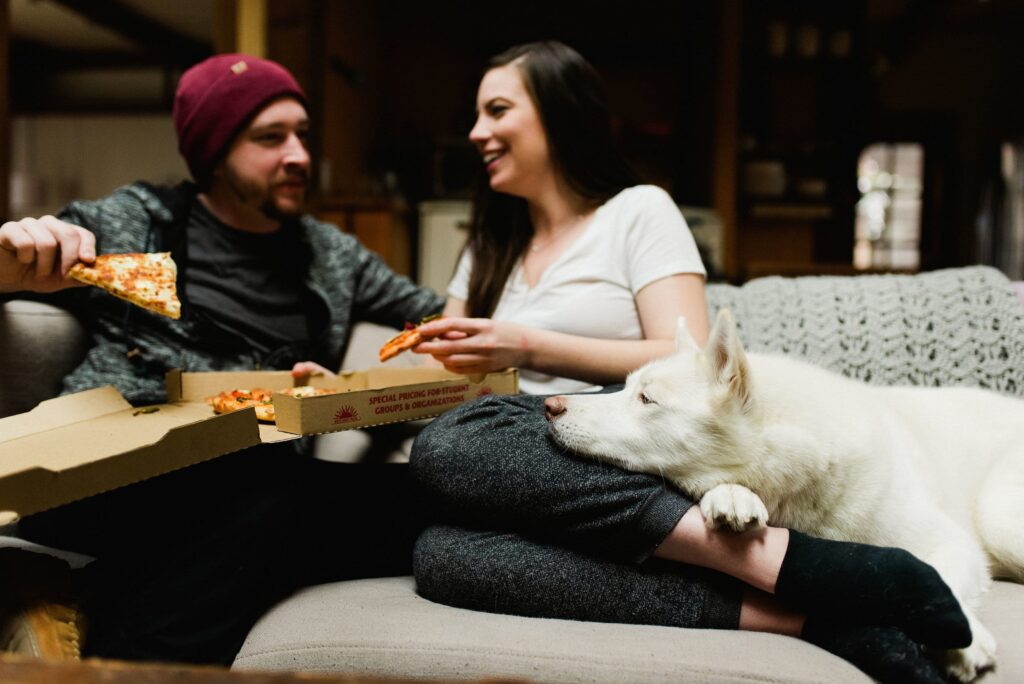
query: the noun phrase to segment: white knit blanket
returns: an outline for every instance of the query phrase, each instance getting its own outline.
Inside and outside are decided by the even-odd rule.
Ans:
[[[795,355],[848,376],[875,384],[932,386],[945,385],[978,386],[1024,397],[1024,309],[1006,277],[994,268],[975,266],[912,275],[872,275],[845,277],[760,278],[739,286],[716,284],[708,285],[708,300],[712,318],[722,306],[732,309],[743,342],[748,350]]]

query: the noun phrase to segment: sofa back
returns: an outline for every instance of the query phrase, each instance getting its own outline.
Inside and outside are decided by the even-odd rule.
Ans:
[[[838,277],[760,278],[739,286],[712,283],[707,289],[712,317],[723,306],[733,311],[743,343],[751,350],[797,355],[851,377],[879,384],[968,384],[1024,397],[1024,287],[1009,283],[1001,273],[988,267],[966,267],[913,275]],[[0,303],[0,417],[22,412],[61,392],[62,378],[81,362],[89,343],[82,324],[64,310],[40,302],[13,300]],[[354,330],[343,368],[364,368],[376,362],[376,348],[394,332],[372,324],[358,324]],[[395,362],[416,363],[409,354]]]
[[[909,275],[813,276],[793,278],[769,277],[752,280],[741,286],[709,285],[708,300],[712,317],[722,306],[732,309],[741,339],[748,350],[797,356],[845,375],[874,384],[930,386],[951,385],[976,386],[1024,397],[1024,310],[1016,290],[1002,273],[989,267],[974,266]]]

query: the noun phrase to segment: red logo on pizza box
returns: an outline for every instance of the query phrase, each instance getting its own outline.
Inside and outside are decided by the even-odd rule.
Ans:
[[[355,407],[346,404],[336,411],[334,415],[334,424],[338,424],[354,422],[359,420],[358,412]]]
[[[488,386],[484,386],[477,392],[476,397],[481,397],[493,394],[493,390]]]

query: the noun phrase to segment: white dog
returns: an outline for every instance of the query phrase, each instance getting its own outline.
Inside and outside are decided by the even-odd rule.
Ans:
[[[972,612],[993,575],[1024,582],[1024,408],[1024,401],[973,388],[872,387],[795,359],[743,352],[731,314],[720,312],[705,350],[699,349],[680,319],[675,356],[650,363],[630,375],[621,393],[560,397],[549,415],[552,436],[565,448],[633,470],[659,474],[697,501],[708,525],[740,531],[772,524],[827,538],[905,548],[935,567],[957,597],[969,620],[974,640],[968,648],[948,653],[948,672],[966,682],[994,663],[995,641]]]

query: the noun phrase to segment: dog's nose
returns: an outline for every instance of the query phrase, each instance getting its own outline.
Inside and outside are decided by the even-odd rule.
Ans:
[[[560,396],[553,396],[547,398],[544,403],[545,407],[545,412],[546,418],[550,421],[554,420],[560,415],[566,411],[566,407],[564,402],[564,398]]]

